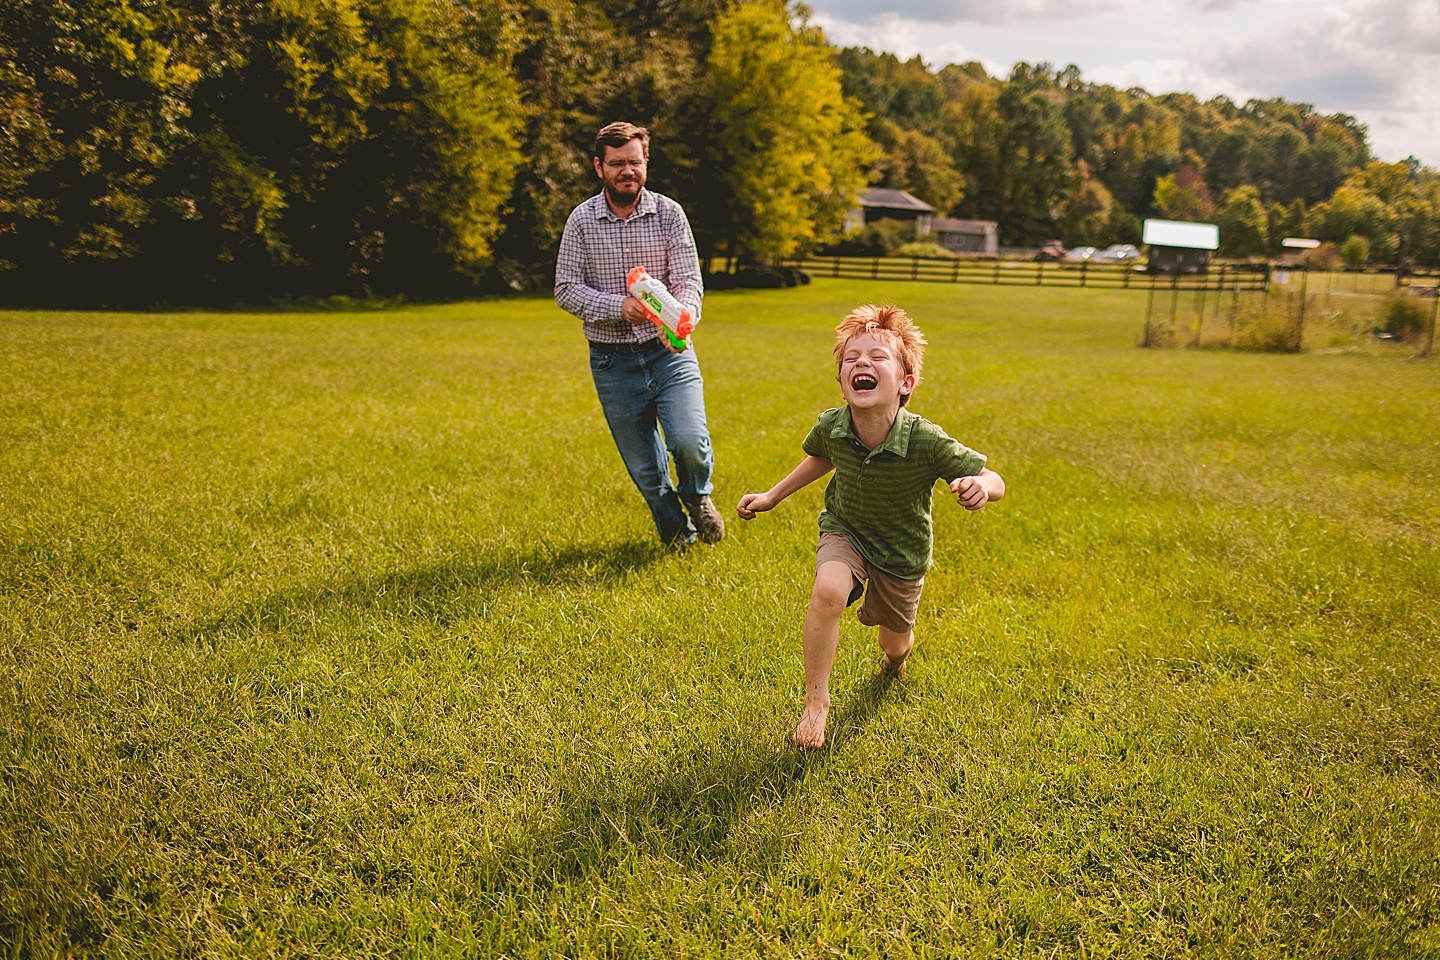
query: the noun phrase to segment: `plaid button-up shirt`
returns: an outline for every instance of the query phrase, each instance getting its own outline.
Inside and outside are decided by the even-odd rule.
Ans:
[[[659,335],[654,324],[632,324],[621,317],[621,306],[628,293],[626,278],[630,269],[640,265],[666,286],[674,297],[691,311],[693,320],[700,321],[703,284],[694,240],[686,215],[677,202],[643,188],[636,209],[627,220],[620,220],[609,210],[603,191],[575,207],[567,221],[558,252],[555,276],[555,299],[562,308],[580,318],[587,340],[606,343],[645,342]]]

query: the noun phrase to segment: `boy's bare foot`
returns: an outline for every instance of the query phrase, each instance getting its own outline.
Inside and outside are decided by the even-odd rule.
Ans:
[[[908,654],[904,657],[894,658],[882,651],[880,666],[881,673],[902,681],[906,675],[907,670]]]
[[[801,718],[792,739],[797,746],[804,748],[817,748],[824,744],[825,730],[830,704],[828,700],[821,702],[807,698]]]

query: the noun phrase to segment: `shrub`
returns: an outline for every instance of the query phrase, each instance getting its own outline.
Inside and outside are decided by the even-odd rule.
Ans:
[[[1299,322],[1299,305],[1294,295],[1272,294],[1261,298],[1240,312],[1234,323],[1233,345],[1236,349],[1269,352],[1299,352],[1302,332]],[[1306,302],[1306,312],[1313,316],[1317,305],[1318,297],[1311,295]]]
[[[893,252],[894,256],[917,258],[956,258],[957,254],[934,242],[917,242],[903,244]]]
[[[1340,252],[1333,242],[1325,241],[1317,248],[1311,251],[1307,259],[1311,268],[1318,270],[1329,271],[1334,270],[1336,266],[1341,260]]]
[[[1340,254],[1346,265],[1352,268],[1359,268],[1363,266],[1369,256],[1370,246],[1368,241],[1364,237],[1353,235],[1340,247]]]
[[[1382,312],[1385,331],[1397,337],[1408,340],[1424,331],[1428,328],[1429,312],[1428,305],[1416,299],[1403,289],[1398,289],[1387,295]]]

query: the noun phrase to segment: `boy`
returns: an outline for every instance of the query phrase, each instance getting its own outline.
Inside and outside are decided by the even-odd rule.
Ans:
[[[931,497],[934,480],[944,478],[962,506],[973,511],[1005,495],[1002,477],[985,467],[986,457],[959,444],[930,422],[904,409],[920,378],[925,339],[904,311],[894,306],[861,305],[838,326],[835,353],[844,406],[823,412],[801,446],[807,456],[789,475],[765,493],[743,495],[736,510],[745,521],[771,509],[793,493],[834,470],[835,476],[826,488],[814,585],[802,632],[806,689],[803,713],[792,740],[803,749],[823,745],[830,702],[828,683],[838,643],[839,622],[844,609],[865,594],[857,615],[861,623],[877,627],[883,670],[899,677],[914,643],[913,627],[932,548]]]

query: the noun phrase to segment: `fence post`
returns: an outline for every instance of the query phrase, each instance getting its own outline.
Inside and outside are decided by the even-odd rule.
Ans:
[[[1001,266],[1001,258],[997,255],[995,260],[994,269],[993,284],[998,285],[999,283]]]
[[[878,279],[878,272],[879,256],[873,258],[872,267],[872,279]]]
[[[1142,346],[1147,347],[1153,347],[1151,329],[1151,318],[1156,286],[1156,274],[1152,272],[1150,275],[1150,288],[1147,303],[1147,307],[1144,336],[1142,342]]]
[[[1038,286],[1042,284],[1044,264],[1044,261],[1037,260],[1037,268],[1036,285]]]
[[[1080,285],[1083,289],[1086,285],[1086,281],[1088,265],[1089,260],[1082,260],[1081,270]]]
[[[1306,297],[1308,285],[1308,262],[1302,264],[1302,288],[1300,292],[1300,305],[1298,314],[1296,352],[1303,352],[1303,327],[1306,304]]]
[[[917,280],[918,276],[919,257],[917,256],[912,259],[912,281]]]
[[[1419,355],[1423,357],[1429,355],[1433,346],[1436,326],[1437,312],[1440,312],[1440,283],[1437,283],[1435,294],[1435,298],[1432,304],[1432,312],[1430,325],[1426,345]]]

